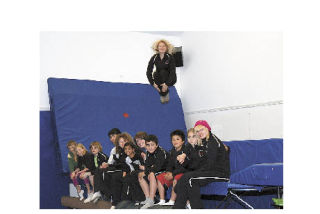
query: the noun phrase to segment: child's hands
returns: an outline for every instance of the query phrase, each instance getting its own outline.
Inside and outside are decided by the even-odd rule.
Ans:
[[[142,179],[145,175],[145,173],[143,172],[139,172],[138,177],[140,179]]]
[[[145,166],[141,165],[139,165],[139,169],[141,170],[145,170]]]
[[[108,163],[104,162],[103,162],[100,167],[101,168],[107,168],[108,167]]]
[[[168,88],[168,86],[164,83],[160,86],[162,86],[162,92],[166,92]]]
[[[184,153],[182,154],[177,156],[177,161],[181,164],[183,164],[186,157],[186,154]]]
[[[75,178],[76,174],[75,170],[74,172],[71,173],[70,178],[73,179]]]
[[[225,148],[226,151],[230,150],[229,149],[229,147],[224,144],[223,144]]]
[[[167,172],[164,177],[167,181],[168,179],[168,181],[173,179],[173,176],[171,172]]]
[[[141,157],[144,159],[142,160],[146,160],[146,154],[143,152],[141,152]]]
[[[160,90],[157,84],[154,83],[153,86],[159,93],[160,91]]]

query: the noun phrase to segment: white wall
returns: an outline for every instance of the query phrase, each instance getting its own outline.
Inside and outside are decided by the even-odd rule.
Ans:
[[[129,32],[41,32],[40,37],[40,109],[44,110],[49,109],[49,105],[46,78],[53,77],[79,79],[86,79],[103,81],[118,82],[145,83],[149,84],[146,75],[146,71],[148,62],[153,53],[151,46],[154,41],[158,39],[164,38],[170,41],[176,46],[181,46],[181,41],[179,37],[175,36],[157,34],[153,33]],[[180,80],[175,86],[180,94]],[[177,68],[178,81],[181,69]]]
[[[47,77],[54,77],[97,80],[102,81],[142,83],[148,83],[145,73],[148,61],[153,53],[150,47],[153,41],[162,38],[168,39],[176,46],[183,45],[184,68],[177,68],[178,79],[176,86],[182,101],[187,128],[191,128],[198,119],[206,119],[214,128],[213,132],[224,140],[261,139],[263,138],[282,137],[282,34],[277,32],[180,32],[173,34],[169,32],[150,33],[142,32],[40,32],[40,60],[41,64],[40,85],[40,109],[49,109],[47,86]]]
[[[181,76],[182,81],[181,86],[182,95],[181,95],[187,126],[189,129],[199,119],[206,119],[215,128],[212,130],[224,140],[261,139],[265,138],[282,137],[282,34],[277,32],[183,32],[181,39],[183,44],[184,62],[184,67]],[[202,110],[203,113],[196,112]],[[235,108],[239,108],[236,110],[231,110]]]

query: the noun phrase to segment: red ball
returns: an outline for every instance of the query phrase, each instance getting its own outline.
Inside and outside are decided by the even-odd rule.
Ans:
[[[130,117],[129,116],[129,114],[127,113],[123,113],[123,116],[126,118]]]

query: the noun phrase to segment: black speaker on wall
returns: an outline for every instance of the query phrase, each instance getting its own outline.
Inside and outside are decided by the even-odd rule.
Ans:
[[[183,65],[183,61],[182,50],[182,46],[178,47],[175,47],[174,51],[173,56],[175,60],[175,63],[176,67],[182,67]]]

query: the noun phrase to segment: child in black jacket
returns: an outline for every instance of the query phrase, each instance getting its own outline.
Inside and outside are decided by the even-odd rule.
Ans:
[[[136,150],[135,145],[129,142],[125,144],[124,149],[125,154],[127,155],[123,169],[124,169],[125,175],[123,178],[123,182],[121,200],[130,200],[135,202],[138,201],[142,201],[145,199],[141,188],[139,184],[138,177],[138,173],[141,171],[140,168],[144,163],[144,161],[140,153],[137,153]]]
[[[97,200],[101,197],[101,193],[100,192],[103,188],[103,177],[101,172],[101,167],[103,163],[107,162],[108,158],[108,156],[102,152],[102,147],[100,143],[96,141],[95,141],[90,144],[90,149],[93,155],[94,168],[95,169],[91,172],[92,176],[89,176],[90,179],[93,175],[93,182],[94,193],[90,199],[89,197],[83,202],[86,203],[87,203],[91,201],[97,202]]]
[[[176,71],[175,60],[172,54],[174,47],[167,41],[163,39],[154,42],[152,49],[157,53],[153,55],[149,61],[147,70],[146,74],[149,81],[152,86],[158,91],[160,95],[160,99],[161,103],[167,103],[169,100],[169,91],[168,87],[175,84],[177,79],[176,75]],[[157,68],[153,71],[154,66]]]
[[[76,148],[78,159],[77,167],[76,168],[74,172],[76,177],[78,176],[85,181],[85,184],[87,188],[88,192],[87,191],[88,197],[89,198],[91,198],[93,194],[93,190],[91,190],[89,181],[87,182],[90,175],[91,177],[91,172],[95,170],[94,163],[93,154],[92,154],[88,152],[83,144],[79,143]]]
[[[174,190],[174,188],[178,181],[182,176],[185,172],[193,170],[193,165],[194,159],[193,154],[188,152],[186,147],[184,144],[185,139],[185,135],[183,131],[179,130],[175,130],[170,134],[172,142],[173,147],[171,151],[170,150],[169,160],[166,168],[166,172],[162,173],[157,176],[158,189],[160,197],[160,202],[156,205],[174,205],[176,197]],[[167,187],[173,186],[169,202],[165,203],[165,189],[164,184]],[[180,163],[178,160],[178,156],[183,154],[185,155],[184,161]]]
[[[145,165],[141,169],[145,171],[139,173],[138,178],[139,176],[139,182],[142,189],[144,193],[146,200],[140,203],[145,205],[140,208],[145,209],[154,205],[154,199],[157,188],[156,174],[157,175],[165,171],[167,162],[167,152],[158,145],[158,138],[154,135],[148,135],[145,140],[146,142],[147,156],[145,161]]]
[[[123,181],[123,177],[126,175],[125,168],[125,161],[127,156],[124,152],[124,145],[129,142],[133,143],[133,140],[130,134],[124,132],[116,136],[115,143],[116,148],[115,150],[115,154],[111,157],[109,159],[107,166],[108,167],[104,169],[104,182],[110,184],[111,193],[112,199],[112,210],[121,200],[121,194]],[[112,158],[112,161],[110,161],[111,158]]]

